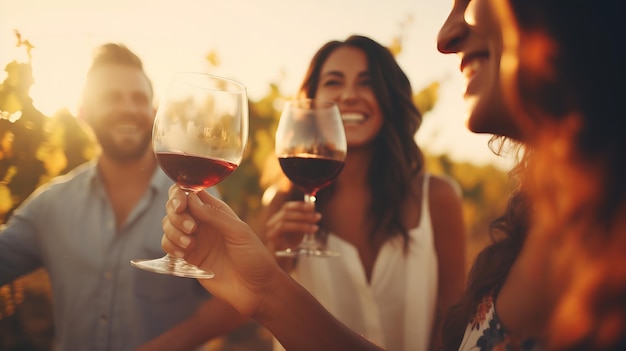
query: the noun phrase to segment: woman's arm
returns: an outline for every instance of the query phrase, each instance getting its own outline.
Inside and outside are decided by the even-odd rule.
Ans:
[[[461,297],[465,285],[466,263],[466,231],[463,216],[461,195],[456,184],[453,180],[441,177],[431,176],[429,195],[430,210],[436,250],[438,259],[438,299],[436,309],[436,315],[431,344],[431,349],[437,349],[441,344],[441,336],[443,320],[449,309]]]
[[[220,299],[214,298],[210,298],[201,306],[197,310],[195,314],[162,334],[141,346],[136,351],[160,351],[183,350],[194,350],[203,344],[215,338],[226,334],[240,327],[250,320],[249,318],[241,315],[228,304]]]
[[[212,270],[217,275],[212,279],[198,281],[215,296],[227,302],[243,315],[252,317],[271,331],[286,349],[309,350],[381,350],[380,348],[344,326],[320,305],[318,301],[281,269],[272,255],[253,231],[223,202],[204,192],[187,196],[178,187],[172,187],[167,205],[167,215],[163,221],[164,237],[161,245],[168,253],[185,258],[188,262]]]
[[[253,318],[265,326],[280,342],[286,350],[323,350],[327,351],[364,350],[382,350],[382,349],[345,326],[324,309],[310,293],[287,275],[283,274],[266,299]]]

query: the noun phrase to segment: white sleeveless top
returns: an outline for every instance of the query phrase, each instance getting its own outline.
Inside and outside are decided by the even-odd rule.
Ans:
[[[418,227],[409,230],[411,240],[407,254],[403,254],[403,237],[397,236],[384,243],[374,265],[370,284],[368,284],[357,250],[351,244],[332,234],[328,236],[327,248],[342,254],[337,258],[300,258],[292,276],[318,299],[322,305],[347,326],[390,351],[416,351],[427,350],[433,325],[437,295],[438,275],[438,263],[434,244],[428,199],[429,177],[426,173],[423,184],[422,213]],[[283,348],[275,341],[275,351]]]

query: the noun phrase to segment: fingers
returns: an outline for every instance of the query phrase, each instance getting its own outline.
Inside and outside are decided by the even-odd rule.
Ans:
[[[225,240],[232,244],[260,245],[263,246],[258,237],[247,224],[238,217],[229,206],[220,200],[205,192],[200,192],[196,194],[189,194],[188,199],[188,209],[191,215],[198,223],[212,227],[212,230],[221,234]]]
[[[266,251],[264,246],[252,229],[236,215],[228,205],[206,192],[192,193],[186,195],[181,191],[171,188],[170,193],[171,197],[166,207],[167,215],[163,222],[166,240],[162,240],[162,247],[169,252],[181,251],[185,253],[185,258],[189,260],[192,256],[200,260],[206,253],[206,248],[222,245],[224,240],[226,244],[244,245]],[[180,209],[186,205],[184,212]],[[179,199],[180,203],[174,200]]]
[[[275,241],[275,245],[284,246],[285,243],[280,244],[279,242],[284,241],[291,243],[299,241],[303,233],[313,233],[319,230],[317,223],[321,218],[321,214],[316,212],[313,204],[309,204],[301,201],[291,201],[284,204],[281,209],[272,216],[266,224],[267,228],[266,235],[269,240]]]
[[[316,231],[317,223],[321,218],[321,214],[315,211],[314,205],[299,201],[291,201],[284,204],[281,209],[277,212],[268,220],[267,225],[268,228],[276,228],[284,226],[289,226],[284,230],[289,231],[307,231],[312,230]]]
[[[176,213],[182,213],[187,207],[187,196],[183,190],[176,185],[172,185],[168,190],[168,194],[169,198],[168,203],[172,204],[174,209],[176,209]]]
[[[193,197],[188,197],[188,199],[195,201],[195,205],[202,207],[208,207],[223,214],[235,219],[239,220],[239,218],[227,204],[213,196],[209,193],[204,191],[196,193]]]
[[[181,258],[185,256],[187,249],[192,248],[195,244],[195,238],[193,235],[189,235],[178,229],[172,222],[168,216],[163,218],[162,225],[164,232],[162,239],[162,248],[168,253],[176,257],[180,257]]]
[[[170,194],[172,197],[166,202],[166,215],[162,221],[162,225],[165,235],[172,244],[176,245],[179,251],[183,251],[191,245],[196,240],[192,234],[197,230],[197,222],[191,217],[189,213],[183,211],[187,204],[186,195],[181,191],[170,189]],[[182,197],[178,196],[182,193]]]

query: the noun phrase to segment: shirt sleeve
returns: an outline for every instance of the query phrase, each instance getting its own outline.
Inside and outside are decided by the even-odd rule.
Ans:
[[[17,209],[0,232],[0,285],[6,284],[21,276],[39,268],[42,264],[39,251],[38,230],[33,219],[38,218],[38,214],[40,207],[44,205],[44,197],[35,197],[27,200]]]

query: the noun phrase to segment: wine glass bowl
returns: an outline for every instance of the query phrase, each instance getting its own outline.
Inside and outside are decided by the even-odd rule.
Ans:
[[[305,194],[304,201],[314,203],[317,192],[332,183],[340,173],[343,168],[347,151],[345,132],[338,107],[334,102],[312,99],[299,99],[286,102],[283,109],[276,132],[275,152],[282,170],[289,180]],[[291,248],[275,252],[278,257],[298,257],[302,256],[321,257],[336,257],[338,254],[325,248],[325,244],[316,239],[315,233],[304,233],[303,239],[297,248]]]
[[[231,174],[239,165],[243,157],[248,137],[248,105],[246,89],[244,85],[233,80],[203,73],[181,72],[174,75],[165,95],[159,105],[154,123],[152,137],[152,146],[159,165],[166,174],[185,192],[198,192],[217,184]],[[214,274],[187,263],[183,260],[166,254],[163,258],[131,260],[131,264],[136,267],[154,272],[194,278],[212,278]]]

